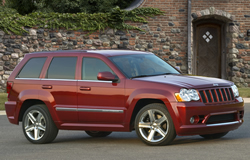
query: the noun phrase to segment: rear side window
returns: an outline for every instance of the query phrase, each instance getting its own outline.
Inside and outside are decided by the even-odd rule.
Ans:
[[[77,57],[54,57],[52,60],[47,72],[46,77],[46,78],[51,79],[75,79],[75,75],[76,67]]]
[[[41,72],[44,64],[47,58],[45,57],[41,57],[37,58],[32,58],[27,62],[19,73],[16,78],[39,78]]]

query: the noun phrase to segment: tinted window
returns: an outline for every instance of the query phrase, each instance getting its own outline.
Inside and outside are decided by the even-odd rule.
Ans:
[[[41,57],[39,58],[32,58],[27,62],[18,75],[17,78],[39,78],[41,71],[46,60],[46,57]]]
[[[101,60],[96,58],[83,58],[82,71],[82,79],[85,80],[97,80],[97,76],[99,72],[109,71],[110,72],[114,74],[112,70]]]
[[[52,60],[47,72],[46,77],[46,78],[51,79],[75,79],[75,75],[76,65],[77,57],[54,57]]]

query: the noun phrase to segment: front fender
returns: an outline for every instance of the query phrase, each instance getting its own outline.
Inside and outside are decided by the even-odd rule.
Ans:
[[[161,90],[155,89],[149,88],[151,89],[140,89],[136,90],[132,93],[131,93],[126,102],[127,113],[126,118],[127,122],[131,123],[130,122],[130,119],[133,113],[135,107],[137,103],[140,99],[153,99],[160,100],[164,103],[168,110],[175,124],[176,121],[177,123],[176,114],[177,113],[178,113],[177,109],[172,107],[171,104],[171,102],[176,102],[174,95],[170,92],[166,90]]]

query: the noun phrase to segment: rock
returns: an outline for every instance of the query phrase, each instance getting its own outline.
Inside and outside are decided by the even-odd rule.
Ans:
[[[119,30],[115,32],[115,35],[126,35],[126,33],[122,31]]]
[[[239,71],[240,69],[238,67],[234,66],[232,67],[233,71]]]
[[[239,38],[244,38],[244,33],[240,33],[242,34],[239,34]]]
[[[38,29],[37,32],[37,34],[43,34],[44,33],[44,29]]]
[[[234,48],[230,49],[229,48],[229,53],[232,54],[238,54],[239,53],[238,49]]]
[[[1,58],[5,61],[8,61],[9,60],[9,56],[7,55],[5,55]]]
[[[38,35],[37,34],[36,30],[32,29],[29,30],[29,35],[34,36]]]
[[[138,44],[134,47],[136,48],[140,48],[143,47],[139,44]]]
[[[56,38],[62,38],[62,34],[61,33],[57,33],[56,36]]]
[[[131,36],[132,37],[136,37],[136,33],[132,33]]]
[[[128,37],[124,35],[120,37],[120,40],[128,40]]]
[[[246,72],[245,71],[244,68],[241,68],[240,71],[242,73]]]
[[[168,24],[169,26],[173,26],[176,25],[172,22],[169,22]]]
[[[15,59],[18,58],[19,58],[19,57],[18,53],[13,53],[12,52],[11,57]]]
[[[103,42],[103,46],[105,47],[109,47],[110,46],[110,42]]]
[[[164,46],[161,48],[166,49],[170,49],[170,47],[168,46]]]
[[[236,46],[237,49],[245,49],[245,46],[243,44],[239,43],[237,43]]]
[[[7,80],[9,77],[9,75],[3,75],[3,80]]]
[[[151,43],[149,43],[147,47],[149,48],[153,48],[153,44]]]
[[[88,44],[93,44],[93,41],[91,40],[86,40],[85,43]]]
[[[50,38],[56,38],[56,35],[53,33],[51,33],[49,34]],[[46,33],[45,31],[44,33]]]
[[[102,42],[101,40],[94,40],[93,44],[94,42],[94,45],[99,46],[101,46]]]
[[[172,51],[171,54],[173,56],[178,56],[178,52],[174,51]]]

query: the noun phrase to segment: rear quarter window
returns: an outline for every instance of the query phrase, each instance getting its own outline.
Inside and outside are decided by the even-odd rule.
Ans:
[[[16,77],[17,78],[39,78],[41,72],[45,62],[47,58],[48,57],[40,57],[36,58],[32,58],[29,60],[28,61],[24,66]]]

